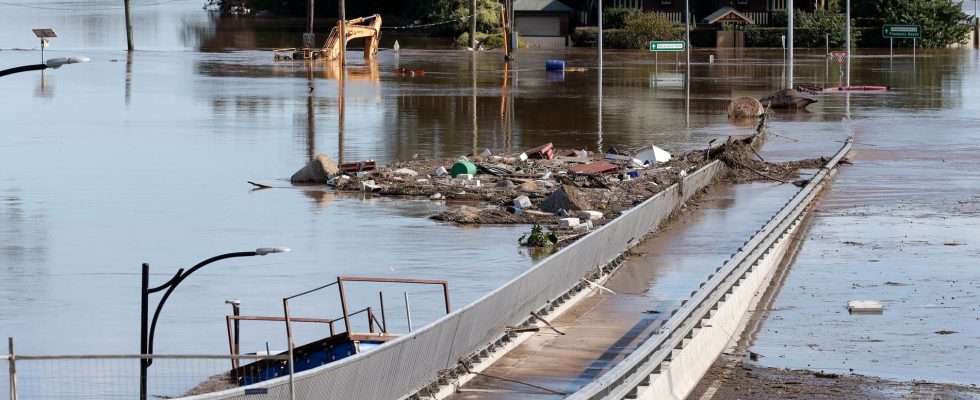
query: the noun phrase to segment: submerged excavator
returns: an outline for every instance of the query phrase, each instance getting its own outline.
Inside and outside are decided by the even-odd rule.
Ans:
[[[380,39],[382,19],[378,13],[374,15],[347,20],[344,26],[345,30],[346,42],[360,38],[364,38],[364,59],[372,59],[378,51]],[[274,49],[274,60],[284,60],[321,59],[334,60],[339,58],[342,46],[340,39],[340,29],[342,21],[338,21],[338,25],[334,26],[321,50],[317,50],[309,48],[298,49],[294,48]]]

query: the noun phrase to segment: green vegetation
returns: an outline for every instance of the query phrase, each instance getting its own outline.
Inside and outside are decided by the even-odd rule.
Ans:
[[[923,35],[920,42],[923,47],[937,48],[960,42],[965,41],[969,34],[972,17],[962,11],[961,3],[955,3],[950,0],[879,0],[852,10],[863,26],[876,27],[880,28],[883,24],[915,24],[923,26]]]
[[[518,242],[521,246],[532,247],[544,247],[556,245],[558,241],[557,233],[550,231],[545,233],[543,228],[540,226],[535,224],[529,234],[524,234],[519,238]]]
[[[663,17],[651,12],[645,13],[635,9],[623,8],[607,8],[604,12],[603,18],[604,26],[603,44],[604,48],[616,48],[629,49],[646,48],[649,41],[658,40],[678,40],[682,35],[682,29],[675,26]],[[597,45],[598,29],[594,27],[576,28],[572,36],[572,40],[575,46],[586,47],[593,47]]]

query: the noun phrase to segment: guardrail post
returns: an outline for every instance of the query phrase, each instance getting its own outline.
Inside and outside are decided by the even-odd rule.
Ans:
[[[18,395],[16,381],[15,351],[14,344],[14,337],[8,337],[8,342],[9,356],[8,360],[9,366],[9,387],[10,391],[9,400],[18,400]]]

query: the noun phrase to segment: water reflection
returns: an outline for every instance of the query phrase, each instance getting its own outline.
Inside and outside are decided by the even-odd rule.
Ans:
[[[54,97],[54,79],[48,74],[42,70],[39,74],[38,83],[35,89],[34,93],[34,97],[40,99],[50,99]]]

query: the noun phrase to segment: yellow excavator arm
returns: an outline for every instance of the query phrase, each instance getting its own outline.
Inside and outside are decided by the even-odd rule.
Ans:
[[[357,18],[346,21],[345,29],[346,43],[353,39],[364,38],[364,58],[371,59],[377,54],[379,45],[382,20],[380,14],[375,14],[370,16]],[[321,55],[330,61],[338,58],[341,50],[340,33],[340,24],[343,21],[338,21],[338,25],[332,29],[323,47]]]

